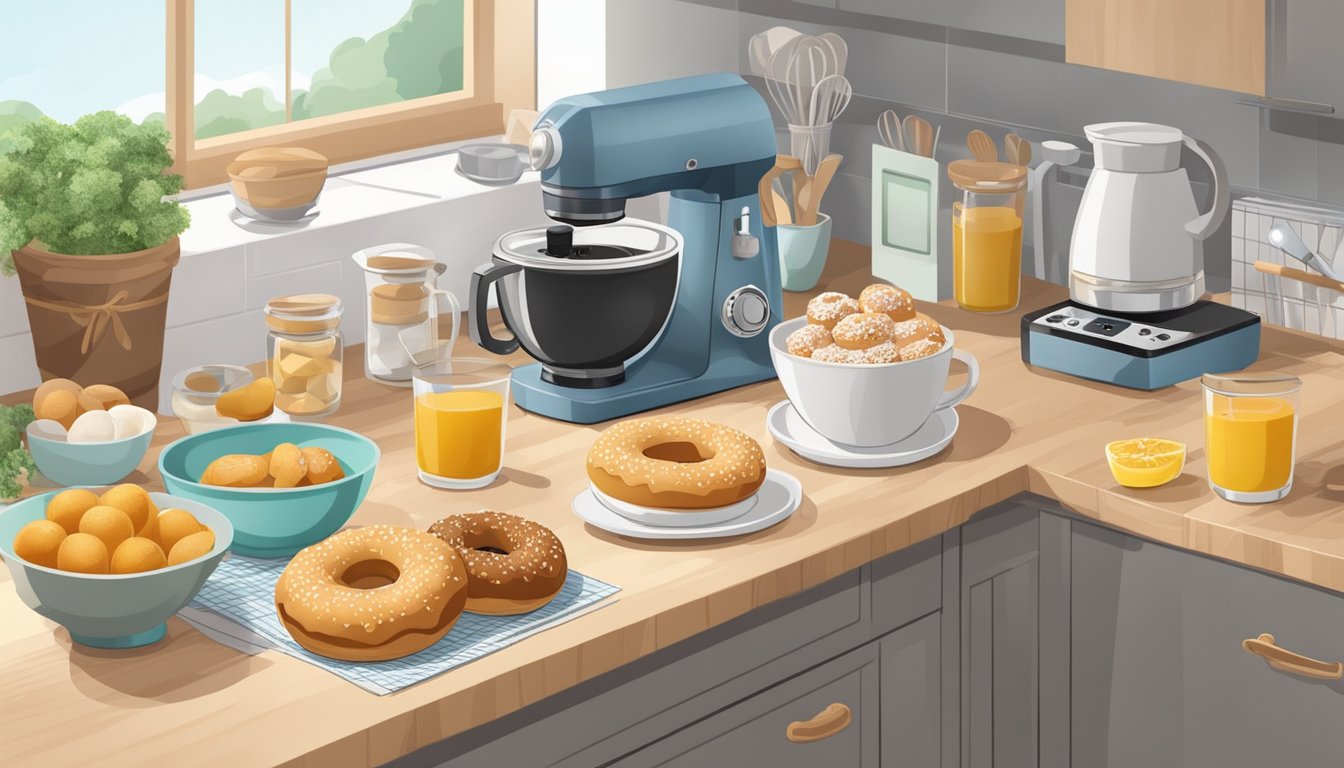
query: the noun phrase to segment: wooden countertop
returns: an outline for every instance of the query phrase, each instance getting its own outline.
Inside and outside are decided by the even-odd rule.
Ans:
[[[770,465],[798,476],[806,492],[803,507],[784,524],[742,538],[704,542],[626,541],[586,526],[570,512],[570,501],[586,484],[582,457],[600,428],[563,424],[512,409],[503,477],[489,488],[470,492],[435,491],[416,481],[408,394],[364,379],[358,350],[351,350],[344,405],[330,422],[369,434],[384,450],[373,488],[353,522],[425,526],[447,514],[489,507],[533,518],[553,528],[565,542],[572,567],[623,588],[613,604],[397,694],[379,698],[301,661],[271,652],[249,657],[208,640],[175,618],[164,641],[150,648],[121,653],[73,647],[65,630],[25,609],[12,589],[0,588],[0,749],[5,765],[134,764],[366,766],[380,763],[500,716],[746,612],[965,522],[974,512],[1025,490],[1054,497],[1075,511],[1145,537],[1344,592],[1344,445],[1338,427],[1344,400],[1344,346],[1267,327],[1256,369],[1290,372],[1304,379],[1295,487],[1284,502],[1242,507],[1215,498],[1206,485],[1201,402],[1197,382],[1149,394],[1123,390],[1029,369],[1019,360],[1019,314],[980,317],[942,304],[924,309],[957,332],[958,345],[976,355],[983,369],[979,390],[959,408],[961,427],[950,449],[915,466],[889,470],[844,470],[813,465],[773,442],[765,429],[765,412],[784,395],[772,381],[667,408],[730,424],[760,439]],[[1191,450],[1182,476],[1165,487],[1138,492],[1116,486],[1106,466],[1102,446],[1111,439],[1157,435],[1185,442]],[[822,286],[855,293],[869,282],[867,247],[836,241]],[[1062,288],[1029,281],[1021,305],[1024,312],[1064,298]],[[180,426],[165,419],[154,442],[158,448],[181,435]],[[153,450],[133,481],[156,485]],[[787,317],[800,315],[807,295],[787,296]]]

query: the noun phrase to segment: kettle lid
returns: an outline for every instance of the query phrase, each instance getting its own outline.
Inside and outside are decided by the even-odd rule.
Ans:
[[[1096,169],[1126,172],[1164,172],[1174,170],[1180,166],[1181,147],[1185,137],[1181,129],[1157,124],[1140,122],[1113,122],[1084,126],[1085,134],[1094,146],[1094,165]]]
[[[1084,127],[1086,137],[1092,142],[1112,142],[1139,145],[1156,145],[1180,143],[1184,136],[1180,129],[1153,123],[1135,122],[1111,122],[1088,125]]]

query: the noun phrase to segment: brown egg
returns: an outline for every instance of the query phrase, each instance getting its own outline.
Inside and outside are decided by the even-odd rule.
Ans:
[[[69,535],[78,532],[80,519],[85,512],[99,503],[98,496],[89,490],[83,489],[68,489],[57,494],[50,499],[46,508],[46,518],[61,525]]]
[[[201,531],[202,527],[195,517],[185,510],[173,508],[165,510],[158,515],[158,524],[159,530],[158,541],[165,552],[171,552],[176,544],[183,538]]]
[[[114,574],[136,573],[150,571],[165,567],[167,560],[163,551],[155,541],[141,537],[131,537],[122,542],[112,554],[110,562],[110,571]]]
[[[131,404],[129,397],[121,390],[114,386],[103,384],[97,384],[84,388],[83,395],[92,398],[101,404],[102,409],[107,410],[116,405]]]
[[[65,390],[58,390],[47,395],[41,402],[41,406],[35,406],[35,417],[39,419],[49,419],[60,422],[68,431],[80,413],[76,394]]]
[[[121,543],[134,535],[134,529],[130,518],[118,508],[100,505],[89,509],[80,520],[79,531],[96,536],[103,542],[108,552],[114,552]]]
[[[96,397],[87,393],[87,391],[80,390],[76,395],[77,405],[77,413],[81,416],[84,412],[99,410],[106,410],[104,404]]]
[[[152,540],[158,542],[160,533],[158,515],[158,510],[155,508],[153,512],[149,514],[145,525],[134,534],[138,537],[147,538]]]
[[[126,483],[114,487],[104,492],[98,499],[98,504],[114,507],[122,511],[130,518],[137,536],[146,536],[146,528],[151,518],[157,516],[158,511],[147,491],[137,485]]]
[[[109,572],[109,556],[107,548],[101,539],[96,536],[85,533],[75,533],[66,537],[59,547],[57,559],[57,568],[67,571],[92,574],[105,574]]]
[[[60,545],[68,534],[62,526],[50,520],[43,519],[30,522],[21,528],[13,542],[14,553],[27,562],[51,568],[57,568],[57,555]]]
[[[175,565],[199,558],[209,553],[214,548],[215,538],[213,532],[206,526],[204,530],[188,535],[177,542],[172,548],[167,559],[168,566]]]

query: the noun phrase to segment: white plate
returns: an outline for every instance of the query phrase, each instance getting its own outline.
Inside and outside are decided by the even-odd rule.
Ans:
[[[573,499],[573,511],[584,521],[610,533],[639,539],[698,539],[736,536],[762,530],[788,518],[800,506],[802,499],[802,484],[792,475],[773,469],[767,469],[766,480],[756,495],[756,504],[748,511],[736,518],[719,524],[689,527],[675,527],[647,525],[628,519],[606,507],[588,488]]]
[[[845,445],[828,440],[806,423],[786,399],[772,407],[767,415],[767,427],[774,438],[804,458],[821,464],[849,468],[890,468],[914,463],[935,455],[950,443],[958,429],[959,421],[955,408],[946,408],[935,412],[914,434],[899,442],[879,447],[862,447]]]
[[[755,506],[760,491],[737,503],[717,508],[680,510],[676,509],[645,507],[621,500],[607,495],[590,482],[590,490],[597,499],[610,510],[630,520],[647,525],[665,527],[701,527],[719,524],[739,517]]]

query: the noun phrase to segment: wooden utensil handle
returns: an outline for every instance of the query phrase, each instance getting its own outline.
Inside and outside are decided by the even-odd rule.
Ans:
[[[1272,668],[1306,677],[1318,679],[1337,680],[1344,676],[1344,662],[1325,662],[1295,653],[1277,645],[1273,635],[1265,633],[1256,638],[1243,640],[1242,645],[1245,650],[1265,659]]]
[[[806,743],[826,739],[844,730],[852,720],[851,708],[842,703],[833,703],[808,721],[795,721],[789,724],[786,730],[786,736],[791,742]]]
[[[1254,264],[1254,268],[1259,272],[1296,280],[1337,291],[1344,292],[1344,284],[1330,279],[1324,276],[1285,266],[1257,260]]]

